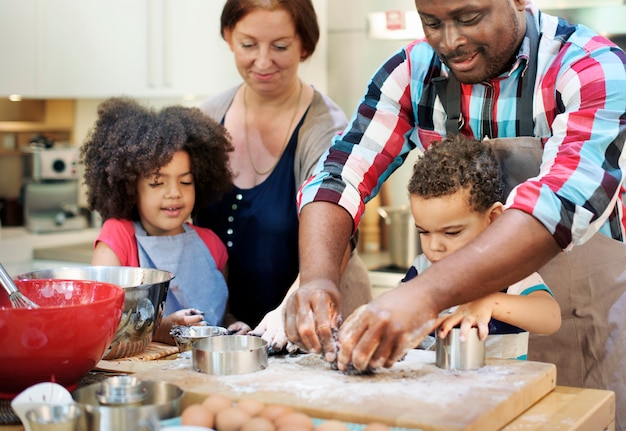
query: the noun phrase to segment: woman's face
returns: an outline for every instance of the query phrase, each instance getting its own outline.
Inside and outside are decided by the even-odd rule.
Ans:
[[[474,211],[469,206],[469,189],[463,189],[455,193],[446,196],[425,198],[414,195],[410,195],[410,206],[420,238],[421,247],[428,260],[434,263],[463,247],[481,233],[502,211],[502,204],[498,202],[489,209],[483,213]]]
[[[183,223],[190,217],[195,201],[195,187],[191,170],[191,165],[188,153],[184,151],[177,151],[170,163],[162,167],[156,172],[151,173],[147,176],[139,179],[137,186],[138,196],[138,201],[137,205],[141,223],[147,233],[151,236],[158,236],[175,235],[183,232]]]
[[[291,17],[285,10],[281,9],[271,11],[256,9],[241,19],[231,31],[225,29],[224,36],[234,55],[237,69],[245,82],[257,92],[268,94],[280,94],[297,79],[298,67],[305,53]]]
[[[415,0],[425,34],[428,42],[443,61],[451,70],[460,82],[469,83],[477,83],[494,78],[510,67],[525,33],[525,25],[524,14],[525,0]]]

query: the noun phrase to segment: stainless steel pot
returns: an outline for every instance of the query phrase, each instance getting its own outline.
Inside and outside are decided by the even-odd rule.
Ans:
[[[378,209],[379,214],[390,227],[390,241],[389,248],[391,264],[402,269],[408,269],[411,265],[417,255],[421,253],[418,231],[416,227],[409,206],[392,207],[388,206],[383,206]]]

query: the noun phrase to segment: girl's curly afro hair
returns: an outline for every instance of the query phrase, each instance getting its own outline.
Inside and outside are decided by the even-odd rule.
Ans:
[[[452,194],[462,189],[470,189],[470,206],[473,211],[484,212],[494,203],[503,200],[504,182],[498,161],[491,147],[483,142],[467,138],[462,135],[455,135],[438,142],[432,143],[421,157],[415,162],[413,175],[409,182],[408,189],[410,194],[426,198],[445,196]]]
[[[137,220],[137,182],[139,178],[153,173],[170,162],[177,151],[186,151],[190,157],[195,186],[196,198],[193,214],[200,208],[217,199],[232,186],[232,173],[229,165],[228,152],[233,150],[227,130],[196,108],[177,106],[166,107],[159,111],[144,107],[130,98],[109,98],[98,107],[98,118],[81,148],[81,162],[85,167],[84,179],[88,189],[88,203],[91,210],[98,211],[104,219],[115,218]]]

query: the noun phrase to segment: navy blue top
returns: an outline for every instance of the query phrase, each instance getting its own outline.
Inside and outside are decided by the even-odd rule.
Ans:
[[[298,132],[306,115],[305,114],[295,129],[283,154],[272,172],[262,183],[250,189],[241,189],[236,187],[219,202],[201,211],[194,220],[195,224],[212,229],[228,247],[228,266],[229,310],[237,319],[246,323],[253,328],[258,324],[265,314],[278,306],[299,273],[298,242],[298,215],[296,203],[296,193],[294,163]]]

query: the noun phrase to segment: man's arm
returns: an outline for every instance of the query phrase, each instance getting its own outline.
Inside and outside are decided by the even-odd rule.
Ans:
[[[300,268],[300,286],[288,299],[285,318],[287,338],[308,352],[325,352],[327,360],[332,361],[335,357],[335,340],[331,331],[338,326],[340,296],[338,287],[342,268],[352,231],[353,225],[351,216],[341,207],[335,204],[324,202],[314,202],[305,206],[301,211],[299,238]]]
[[[435,264],[417,277],[381,295],[346,321],[339,331],[340,350],[338,360],[339,369],[346,370],[350,364],[359,370],[392,366],[409,349],[415,347],[424,336],[434,329],[438,313],[445,308],[467,302],[500,290],[527,276],[541,267],[560,252],[560,248],[545,227],[530,215],[519,210],[507,210],[470,244]]]

